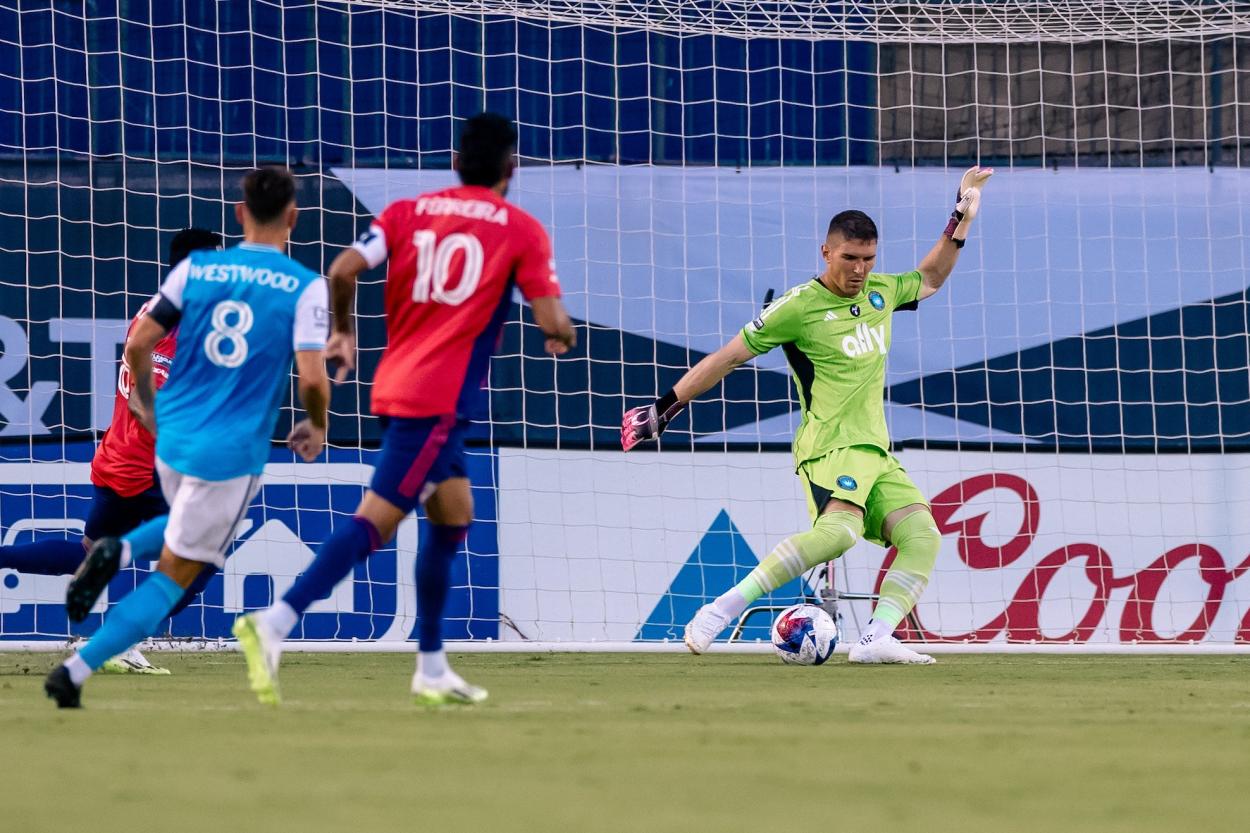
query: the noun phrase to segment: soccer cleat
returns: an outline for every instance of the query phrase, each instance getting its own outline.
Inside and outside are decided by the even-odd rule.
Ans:
[[[730,619],[719,611],[713,604],[707,604],[700,608],[692,620],[686,625],[684,633],[684,641],[689,650],[696,655],[706,652],[717,636],[729,625]]]
[[[84,621],[99,597],[120,568],[123,547],[121,539],[105,536],[97,541],[81,564],[68,585],[66,596],[66,609],[69,620],[76,623]]]
[[[153,665],[137,648],[133,648],[128,651],[106,661],[98,671],[102,673],[162,675],[168,675],[172,673],[167,669]]]
[[[848,661],[852,663],[871,664],[933,664],[937,661],[931,656],[919,653],[909,648],[892,636],[886,636],[865,643],[861,641],[852,646],[849,652]]]
[[[44,689],[47,696],[56,701],[58,708],[80,708],[81,687],[76,685],[72,682],[68,668],[63,665],[58,665],[49,674],[45,680]]]
[[[428,678],[421,676],[419,672],[414,675],[412,683],[412,693],[417,704],[429,706],[452,705],[469,705],[483,703],[488,697],[488,690],[467,683],[453,671],[448,670],[438,678]]]
[[[278,679],[278,674],[281,652],[281,641],[270,631],[255,613],[237,617],[231,629],[247,661],[249,684],[261,704],[278,705],[281,701]]]

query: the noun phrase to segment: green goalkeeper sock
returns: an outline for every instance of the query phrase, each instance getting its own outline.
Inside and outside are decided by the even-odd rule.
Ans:
[[[814,567],[839,557],[851,547],[862,533],[862,519],[851,512],[832,512],[820,516],[810,530],[791,536],[783,541],[745,578],[736,586],[718,598],[714,604],[721,613],[731,618],[737,618],[754,601]]]
[[[881,585],[878,602],[872,614],[872,622],[864,635],[870,639],[891,634],[917,603],[927,585],[934,567],[940,544],[940,535],[931,514],[925,511],[917,511],[907,516],[896,525],[891,534],[892,542],[897,549],[897,554]]]

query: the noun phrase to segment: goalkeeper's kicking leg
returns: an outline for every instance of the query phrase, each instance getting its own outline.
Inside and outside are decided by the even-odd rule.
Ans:
[[[811,530],[785,539],[743,581],[701,609],[685,629],[685,644],[696,654],[705,652],[717,636],[747,609],[751,603],[812,568],[843,555],[863,532],[863,512],[855,505],[834,499],[829,501]],[[935,661],[930,656],[913,651],[893,637],[894,630],[915,605],[927,584],[936,560],[940,537],[927,506],[915,503],[888,513],[882,526],[882,537],[895,545],[898,553],[882,584],[880,598],[862,638],[850,651],[849,661],[859,663],[931,664]]]
[[[828,501],[810,530],[791,536],[780,543],[747,577],[709,604],[702,607],[685,629],[685,643],[692,652],[698,654],[705,652],[718,635],[743,613],[750,604],[812,568],[839,557],[852,547],[863,531],[863,510],[851,503],[834,499]]]

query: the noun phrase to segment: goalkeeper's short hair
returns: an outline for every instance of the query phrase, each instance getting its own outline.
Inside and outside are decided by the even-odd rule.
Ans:
[[[874,241],[878,239],[878,231],[874,221],[864,212],[856,210],[846,210],[834,216],[829,225],[827,237],[837,234],[841,235],[845,240],[866,241]]]

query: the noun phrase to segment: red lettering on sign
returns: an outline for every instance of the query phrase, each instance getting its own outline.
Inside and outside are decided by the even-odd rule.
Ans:
[[[1110,554],[1093,543],[1073,543],[1047,554],[1029,571],[1003,611],[982,626],[967,633],[940,635],[925,629],[917,611],[899,627],[900,637],[935,642],[985,642],[1004,634],[1010,642],[1088,642],[1105,615],[1112,590],[1129,587],[1129,595],[1120,619],[1119,639],[1126,642],[1190,642],[1205,639],[1220,608],[1228,585],[1250,570],[1250,555],[1235,568],[1227,569],[1223,556],[1213,547],[1198,542],[1174,547],[1137,573],[1116,578]],[[976,476],[944,490],[932,502],[933,517],[942,535],[955,534],[958,556],[972,570],[995,570],[1020,560],[1032,543],[1039,527],[1041,504],[1035,489],[1020,476],[996,473]],[[1154,610],[1165,581],[1174,570],[1196,558],[1199,575],[1208,588],[1201,609],[1194,621],[1177,636],[1162,636],[1153,625]],[[1040,627],[1040,607],[1050,583],[1061,568],[1074,561],[1084,561],[1083,573],[1094,591],[1087,607],[1070,631],[1060,636],[1045,636]],[[950,520],[971,499],[992,490],[1003,490],[1019,498],[1024,514],[1018,531],[1003,546],[992,546],[980,537],[988,512],[958,521]],[[1237,643],[1250,643],[1250,610],[1242,619],[1235,637]],[[873,592],[877,592],[897,552],[891,547],[877,576]]]

